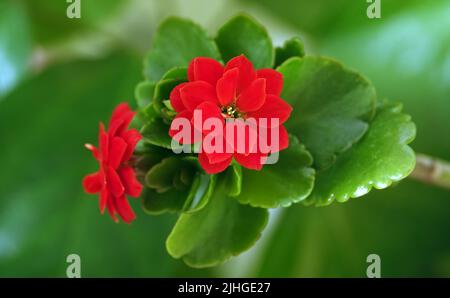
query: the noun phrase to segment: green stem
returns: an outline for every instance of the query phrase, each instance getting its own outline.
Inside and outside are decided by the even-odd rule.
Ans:
[[[446,161],[418,153],[416,156],[416,166],[410,177],[418,181],[426,183],[431,185],[440,187],[450,189],[450,163]]]

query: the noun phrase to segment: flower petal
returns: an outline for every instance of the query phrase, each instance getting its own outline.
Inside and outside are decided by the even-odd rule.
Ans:
[[[124,194],[125,189],[123,185],[119,176],[115,170],[115,169],[110,166],[109,165],[106,169],[106,177],[107,185],[109,190],[112,194],[114,196],[120,196]]]
[[[197,115],[198,113],[196,112],[201,112],[201,122],[200,119],[193,118],[192,121],[194,125],[194,129],[196,129],[201,132],[205,134],[207,134],[212,130],[206,130],[204,129],[204,125],[205,121],[211,118],[215,118],[218,119],[222,124],[224,121],[224,119],[221,113],[221,112],[220,108],[216,104],[209,102],[204,102],[199,105],[195,108],[194,114]]]
[[[283,150],[287,148],[289,144],[289,138],[288,133],[286,129],[283,125],[279,125],[281,126],[271,128],[259,127],[259,135],[258,133],[259,138],[260,146],[262,141],[267,148],[262,149],[260,148],[259,150],[265,153],[272,153],[277,152]],[[276,143],[272,138],[272,134],[278,134],[278,139]],[[265,134],[261,132],[264,130]]]
[[[254,170],[261,170],[264,164],[265,160],[267,156],[266,154],[258,153],[254,153],[248,154],[248,155],[235,153],[234,156],[235,160],[241,165],[246,168]]]
[[[116,197],[114,196],[113,198],[114,206],[117,212],[124,222],[129,224],[130,223],[136,218],[135,214],[125,196]]]
[[[82,182],[84,190],[89,194],[93,194],[97,193],[102,189],[103,185],[102,176],[100,172],[101,171],[94,173],[85,176]]]
[[[278,96],[280,96],[281,93],[283,88],[283,77],[281,73],[273,69],[267,68],[268,69],[263,69],[257,70],[257,77],[266,79],[266,93]]]
[[[131,167],[127,166],[120,169],[119,169],[118,173],[125,189],[125,193],[130,196],[136,198],[140,196],[142,189],[142,184],[137,180],[134,169]]]
[[[206,153],[199,153],[198,158],[198,160],[200,164],[207,174],[215,174],[224,171],[229,165],[231,163],[232,157],[229,158],[221,162],[215,163],[210,163],[208,157]]]
[[[184,87],[186,84],[187,83],[182,83],[178,85],[171,91],[170,96],[170,102],[172,106],[176,112],[181,112],[185,110],[186,108],[183,103],[181,98],[180,89]]]
[[[99,147],[101,158],[100,158],[103,162],[107,162],[108,161],[109,153],[109,137],[105,130],[103,123],[100,123],[99,134]]]
[[[258,121],[258,125],[262,126],[271,127],[271,119],[273,118],[278,119],[280,125],[286,121],[289,118],[292,111],[292,107],[287,103],[277,96],[271,95],[267,95],[266,100],[263,106],[258,110],[253,112],[249,112],[246,116],[254,118]],[[259,120],[263,118],[268,120],[264,126]]]
[[[180,90],[181,98],[184,105],[189,111],[193,111],[199,104],[204,102],[209,101],[213,103],[218,103],[216,94],[215,89],[212,85],[204,81],[196,81],[194,82],[190,82],[183,86]]]
[[[222,76],[223,72],[223,66],[217,61],[211,58],[203,57],[198,57],[193,59],[189,65],[188,70],[188,78],[190,82],[197,81],[205,81],[213,85],[216,85],[217,80]]]
[[[124,132],[123,131],[127,129],[130,123],[134,117],[135,113],[132,111],[127,103],[122,103],[117,106],[113,112],[108,128],[108,134],[111,136],[119,135]]]
[[[169,136],[173,138],[176,141],[181,144],[192,144],[194,141],[194,129],[192,124],[191,126],[191,120],[193,116],[191,111],[185,110],[185,111],[178,113],[172,121],[171,124],[169,131]],[[178,127],[177,121],[181,119],[185,119],[184,123],[189,126],[190,131],[190,135],[189,136],[185,136],[178,133],[183,131],[183,126]]]
[[[110,193],[109,195],[108,193],[106,201],[107,207],[108,212],[110,216],[113,220],[114,222],[118,223],[118,220],[116,216],[114,215],[117,213],[113,199],[113,197]]]
[[[101,192],[100,195],[99,202],[99,206],[101,214],[103,214],[106,206],[107,206],[108,200],[110,198],[110,194],[108,188],[106,187],[104,187]]]
[[[223,77],[217,81],[216,89],[217,95],[219,101],[222,106],[227,106],[234,102],[236,98],[237,91],[237,87],[239,76],[239,68],[232,68],[224,73]]]
[[[236,100],[236,105],[240,111],[245,112],[249,112],[258,110],[262,107],[266,99],[266,80],[262,78],[253,81],[249,87],[244,90]]]
[[[99,160],[100,158],[100,154],[98,150],[94,145],[90,144],[84,144],[85,148],[91,151],[95,159]]]
[[[138,130],[134,129],[132,129],[123,133],[122,137],[124,141],[125,141],[127,145],[126,150],[122,159],[122,163],[128,161],[132,156],[134,151],[137,144],[142,138],[142,137]]]
[[[239,74],[238,85],[237,90],[238,94],[247,88],[256,78],[256,73],[254,69],[253,64],[243,55],[241,55],[236,57],[229,60],[225,67],[225,72],[233,68],[239,68]]]
[[[113,168],[116,169],[120,166],[121,163],[128,146],[127,144],[122,138],[118,137],[113,137],[110,147],[109,165]]]

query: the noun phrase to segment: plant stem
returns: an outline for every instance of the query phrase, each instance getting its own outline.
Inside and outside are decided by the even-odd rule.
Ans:
[[[423,154],[417,153],[416,156],[416,166],[410,177],[421,182],[440,187],[450,189],[450,164],[449,162],[432,157]]]

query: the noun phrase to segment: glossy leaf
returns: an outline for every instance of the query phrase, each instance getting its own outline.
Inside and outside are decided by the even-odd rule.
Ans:
[[[228,195],[233,197],[237,196],[241,193],[242,185],[242,168],[238,163],[234,162],[232,162],[232,163],[226,171],[225,174],[225,182],[224,180],[226,190]]]
[[[139,108],[143,108],[149,105],[152,101],[156,84],[155,82],[145,81],[138,84],[135,89],[135,97],[137,105]]]
[[[274,51],[271,39],[268,34],[266,29],[249,16],[243,15],[238,15],[230,20],[219,29],[218,34],[216,38],[216,42],[222,55],[224,61],[226,62],[232,58],[243,54],[251,61],[252,61],[255,68],[269,68],[273,66],[274,60]]]
[[[303,57],[305,54],[304,46],[302,42],[299,38],[295,37],[285,41],[282,47],[277,47],[276,50],[275,67],[277,67],[290,58],[295,57]]]
[[[312,158],[310,154],[296,137],[291,136],[289,147],[281,152],[276,163],[272,164],[266,164],[261,171],[257,171],[246,169],[242,169],[242,189],[240,195],[235,198],[243,204],[249,204],[256,207],[273,208],[281,206],[285,207],[305,199],[311,192],[313,188],[314,182],[315,171],[312,167]]]
[[[386,104],[386,106],[379,108],[376,116],[371,124],[368,132],[361,141],[339,156],[335,164],[329,168],[318,173],[315,189],[306,204],[327,205],[333,201],[344,202],[351,198],[356,198],[367,194],[372,188],[381,189],[389,187],[392,183],[403,179],[411,173],[415,165],[415,155],[413,150],[407,145],[414,139],[416,131],[415,126],[409,115],[401,113],[402,106],[398,104]]]
[[[199,26],[191,21],[175,17],[170,17],[163,22],[157,30],[153,39],[152,47],[145,61],[145,74],[148,79],[154,81],[160,80],[165,73],[174,67],[187,67],[190,61],[194,58],[199,56],[210,57],[220,61],[220,55],[214,42],[209,38],[204,30]]]
[[[193,182],[189,193],[183,208],[183,211],[187,213],[193,213],[198,211],[204,208],[208,203],[215,190],[217,175],[209,175],[201,172],[197,172]]]
[[[330,59],[319,57],[307,57],[301,58],[291,58],[277,69],[284,75],[285,83],[282,98],[289,102],[293,107],[293,112],[286,125],[289,132],[297,136],[312,154],[316,168],[321,169],[328,167],[334,163],[336,155],[348,149],[364,135],[368,127],[368,122],[372,118],[375,108],[375,91],[372,85],[358,73],[349,70],[340,64]]]
[[[162,147],[168,149],[172,149],[172,138],[168,135],[169,129],[169,125],[165,123],[163,119],[155,117],[145,124],[141,131],[143,138],[143,142],[145,142],[153,145]]]
[[[261,232],[267,224],[268,218],[268,214],[267,210],[259,208],[255,208],[238,203],[235,198],[230,197],[226,195],[225,184],[220,176],[215,190],[207,205],[200,211],[190,214],[182,214],[175,225],[167,240],[166,245],[168,252],[175,258],[182,258],[185,263],[193,267],[208,267],[217,265],[236,255],[248,249],[259,239]]]

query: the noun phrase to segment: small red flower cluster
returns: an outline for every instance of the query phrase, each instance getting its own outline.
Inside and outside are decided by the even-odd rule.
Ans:
[[[94,157],[99,163],[99,171],[86,176],[83,181],[83,186],[86,192],[92,194],[99,193],[99,202],[101,214],[107,208],[110,215],[114,221],[118,221],[116,214],[120,216],[124,222],[129,223],[135,219],[135,214],[129,204],[126,195],[136,198],[140,196],[142,189],[142,185],[136,178],[134,168],[129,163],[136,145],[142,137],[136,129],[127,129],[135,114],[125,102],[116,106],[109,124],[109,130],[105,131],[103,123],[100,123],[99,143],[99,149],[89,143],[84,146],[91,151]]]
[[[272,69],[263,69],[255,70],[252,63],[243,55],[231,59],[225,66],[212,58],[198,57],[192,60],[188,68],[188,82],[176,86],[170,94],[170,102],[177,114],[172,123],[183,117],[194,123],[194,111],[202,111],[202,122],[209,118],[216,118],[223,122],[223,128],[227,127],[228,123],[227,119],[233,118],[246,120],[251,118],[257,121],[264,118],[268,130],[276,130],[279,142],[271,153],[279,151],[288,147],[288,133],[282,124],[289,118],[292,107],[280,98],[283,85],[283,78],[280,73]],[[224,171],[229,165],[233,158],[240,164],[248,169],[260,170],[269,152],[263,152],[259,149],[253,150],[256,144],[251,144],[247,134],[244,141],[246,150],[242,153],[235,150],[231,152],[216,152],[208,153],[204,151],[199,153],[199,162],[207,173],[212,174]],[[183,140],[175,138],[180,130],[178,125],[172,125],[168,135],[182,143],[192,143],[194,139],[188,140]],[[223,129],[222,135],[225,143],[230,144],[232,148],[238,148],[236,137],[227,138],[227,129]],[[275,117],[278,121],[278,125],[271,127],[271,121]],[[211,131],[201,131],[203,138]],[[268,133],[266,141],[270,143],[270,133]]]

